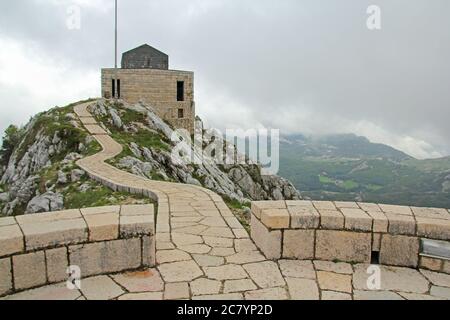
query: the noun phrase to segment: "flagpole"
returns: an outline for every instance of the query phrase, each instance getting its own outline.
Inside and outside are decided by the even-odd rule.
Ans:
[[[118,12],[117,9],[117,0],[115,0],[115,68],[117,72],[117,66],[118,68],[117,61],[117,51],[118,47],[117,40],[118,42],[117,29]]]
[[[118,27],[117,24],[118,26],[117,20],[118,22],[118,9],[117,11],[118,4],[118,0],[115,0],[115,54],[114,52],[115,58],[115,65],[114,78],[113,80],[115,84],[115,90],[113,99],[114,98],[118,98],[118,93],[117,95],[118,87],[118,80],[117,82],[118,74],[118,52],[117,54],[118,48],[118,30],[117,32]]]

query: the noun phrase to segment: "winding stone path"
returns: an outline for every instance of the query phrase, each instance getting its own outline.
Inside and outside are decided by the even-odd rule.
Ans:
[[[287,299],[328,300],[369,299],[450,299],[450,276],[436,273],[405,268],[381,267],[381,289],[373,292],[367,288],[368,265],[312,261],[292,261],[288,260],[268,261],[258,250],[245,230],[220,197],[212,191],[196,186],[153,181],[120,170],[104,162],[122,153],[122,146],[113,140],[93,119],[87,108],[92,102],[79,105],[74,108],[81,121],[103,148],[102,152],[81,160],[77,164],[93,178],[112,188],[131,192],[142,193],[158,201],[158,211],[156,229],[156,268],[138,272],[101,276],[83,279],[81,290],[67,290],[63,284],[49,286],[6,297],[6,299],[136,299],[149,300],[172,299]]]

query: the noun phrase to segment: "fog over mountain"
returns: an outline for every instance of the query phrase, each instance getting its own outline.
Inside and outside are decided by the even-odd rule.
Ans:
[[[450,2],[446,0],[423,1],[417,0],[307,0],[303,1],[289,0],[196,0],[192,1],[170,0],[119,0],[120,10],[119,52],[123,52],[146,42],[170,55],[171,68],[195,71],[197,112],[210,125],[221,129],[270,127],[282,129],[282,134],[302,133],[315,134],[353,133],[367,137],[373,142],[388,144],[416,158],[450,156],[450,89],[450,41]],[[113,66],[113,0],[24,0],[0,2],[0,131],[11,123],[24,123],[36,112],[91,96],[100,96],[100,67]],[[367,7],[376,3],[381,9],[381,31],[371,31],[366,27]],[[67,22],[74,10],[73,5],[80,7],[81,29],[68,29]]]

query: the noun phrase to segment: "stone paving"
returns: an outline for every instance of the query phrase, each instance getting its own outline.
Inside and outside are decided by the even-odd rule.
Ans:
[[[106,183],[132,189],[147,190],[149,196],[156,195],[159,202],[156,241],[157,250],[156,255],[157,267],[137,272],[105,275],[82,279],[81,290],[69,290],[64,283],[31,290],[9,296],[3,299],[33,299],[104,300],[112,299],[125,300],[151,300],[172,299],[263,300],[267,299],[280,300],[288,299],[301,300],[333,300],[412,299],[416,300],[431,299],[450,299],[450,275],[415,269],[380,266],[381,276],[379,290],[368,290],[368,280],[371,274],[367,273],[369,265],[326,262],[289,260],[269,261],[259,252],[247,233],[219,196],[208,190],[195,186],[151,181],[120,170],[103,162],[119,154],[123,148],[94,123],[87,109],[89,103],[75,106],[75,111],[83,122],[89,123],[89,130],[104,148],[102,152],[79,161],[78,165],[87,171],[91,176],[104,179]]]

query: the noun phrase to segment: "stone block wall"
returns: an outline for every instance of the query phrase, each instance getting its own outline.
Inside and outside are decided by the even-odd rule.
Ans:
[[[118,69],[117,74],[117,78],[121,80],[121,99],[133,104],[142,101],[152,106],[161,118],[167,121],[176,128],[183,128],[192,133],[194,132],[195,111],[194,94],[194,72],[170,70],[144,69]],[[115,69],[102,69],[102,97],[106,98],[112,96],[112,79],[115,78]],[[177,81],[184,81],[184,101],[177,101]],[[179,118],[179,110],[183,110],[183,117]]]
[[[79,266],[82,278],[95,275],[138,269],[155,265],[155,217],[153,205],[136,205],[134,206],[115,206],[81,209],[4,218],[0,219],[0,296],[53,283],[66,281],[70,275],[66,274],[68,266]]]
[[[353,263],[370,263],[373,257],[379,257],[379,263],[384,265],[403,266],[416,268],[421,267],[437,271],[449,272],[449,260],[426,257],[421,250],[421,239],[429,239],[440,240],[446,243],[450,240],[450,212],[446,209],[421,208],[346,202],[298,201],[263,201],[252,203],[251,235],[256,244],[268,259],[291,259],[308,260],[313,259],[331,261],[343,261]]]

